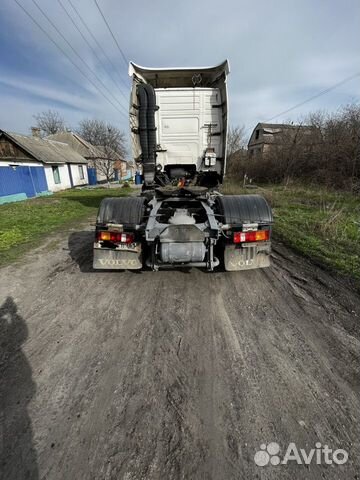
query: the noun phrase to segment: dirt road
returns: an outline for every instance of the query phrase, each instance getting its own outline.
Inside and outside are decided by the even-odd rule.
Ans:
[[[90,272],[92,233],[74,231],[59,238],[59,245],[32,252],[20,265],[0,269],[0,404],[1,410],[0,479],[37,479],[215,479],[357,479],[359,470],[359,427],[360,405],[357,388],[359,381],[359,336],[360,298],[324,272],[280,246],[275,247],[273,268],[261,271],[211,274],[194,269],[189,272]],[[318,442],[334,450],[344,448],[350,457],[345,464],[317,464],[315,455],[309,466],[289,460],[287,464],[260,466],[253,459],[261,444],[279,443],[281,461],[291,441],[308,453]],[[270,458],[264,453],[256,456],[259,464]],[[276,453],[276,445],[270,445],[270,453]]]

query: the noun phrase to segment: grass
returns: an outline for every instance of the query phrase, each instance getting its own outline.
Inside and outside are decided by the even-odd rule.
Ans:
[[[78,221],[83,221],[96,213],[100,203],[104,197],[127,195],[132,191],[128,188],[111,189],[103,188],[95,188],[93,189],[71,190],[60,192],[48,197],[44,197],[6,204],[0,206],[0,265],[14,261],[31,247],[42,241],[47,234],[53,233]]]
[[[267,198],[273,209],[275,218],[274,231],[274,236],[302,254],[334,270],[357,280],[360,279],[360,196],[318,187],[306,187],[297,185],[285,186],[266,186],[253,189],[243,189],[239,183],[227,181],[223,188],[223,193],[231,194],[242,193],[258,193]]]

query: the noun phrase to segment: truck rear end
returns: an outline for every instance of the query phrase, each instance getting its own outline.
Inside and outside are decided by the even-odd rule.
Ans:
[[[272,212],[264,198],[256,195],[224,196],[217,191],[225,176],[228,109],[226,78],[229,72],[228,61],[217,66],[204,68],[168,69],[145,68],[131,63],[129,72],[133,79],[130,103],[130,123],[133,158],[144,180],[140,197],[103,199],[98,215],[94,251],[94,269],[140,269],[144,264],[154,270],[178,267],[204,267],[211,271],[223,260],[227,271],[264,267],[269,265]]]

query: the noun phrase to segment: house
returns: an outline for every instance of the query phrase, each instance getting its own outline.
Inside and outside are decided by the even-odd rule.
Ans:
[[[46,194],[79,185],[84,185],[88,183],[87,168],[86,170],[87,160],[64,143],[40,138],[37,134],[36,128],[33,136],[29,136],[0,130],[0,202],[3,203]]]
[[[126,162],[127,166],[126,165],[127,170],[126,177],[123,179],[130,180],[134,179],[136,171],[136,169],[134,163],[130,161],[128,161]]]
[[[248,143],[248,148],[249,156],[260,155],[270,152],[275,146],[278,147],[286,144],[290,144],[295,142],[304,144],[308,143],[309,139],[314,133],[314,127],[303,125],[281,124],[258,123],[253,131]]]
[[[96,148],[100,153],[100,157],[96,160],[95,165],[97,173],[97,181],[100,183],[108,180],[108,177],[114,180],[120,180],[124,167],[122,166],[123,162],[119,153],[118,153],[113,149],[109,147],[101,146],[96,146]]]
[[[108,176],[115,180],[130,180],[135,174],[135,169],[130,163],[121,158],[120,154],[111,148],[100,145],[93,145],[87,141],[78,134],[69,130],[60,132],[48,136],[47,139],[67,143],[73,149],[88,160],[88,168],[89,184],[94,185],[98,183],[106,182]]]
[[[106,170],[109,160],[113,162],[111,166],[114,171],[114,180],[131,180],[135,174],[133,166],[127,161],[123,159],[119,153],[114,150],[107,147],[97,146],[97,149],[102,152],[103,156],[107,160],[103,160],[103,169],[99,168],[98,170]]]
[[[132,180],[134,177],[135,173],[135,169],[132,163],[122,158],[121,157],[119,153],[118,155],[115,151],[113,157],[113,158],[117,158],[116,159],[113,166],[114,170],[118,172],[115,176],[117,180],[123,180],[121,181]]]
[[[118,179],[121,180],[130,180],[134,177],[133,168],[129,162],[125,160],[121,159],[114,162],[114,170],[118,170]]]
[[[102,172],[103,168],[101,168],[103,164],[106,160],[106,156],[104,152],[101,148],[95,146],[88,142],[79,135],[71,130],[62,131],[47,137],[47,139],[62,142],[67,144],[74,150],[87,160],[89,183],[92,185],[102,181],[106,181],[106,177]]]
[[[84,139],[77,133],[67,130],[48,136],[47,139],[54,140],[66,143],[81,155],[88,160],[88,169],[89,183],[94,184],[108,181],[108,176],[115,180],[128,180],[132,178],[134,174],[134,170],[130,164],[121,158],[121,155],[111,148],[103,146],[95,146]]]

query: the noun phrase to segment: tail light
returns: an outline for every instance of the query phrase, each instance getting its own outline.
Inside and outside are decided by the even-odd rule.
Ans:
[[[262,241],[266,241],[270,239],[270,230],[266,229],[268,230],[261,230],[249,232],[234,232],[233,237],[233,242],[236,243],[255,242]]]
[[[134,242],[134,234],[130,233],[119,232],[105,231],[98,231],[97,234],[97,240],[100,241],[109,241],[115,243],[122,243],[129,244]]]

